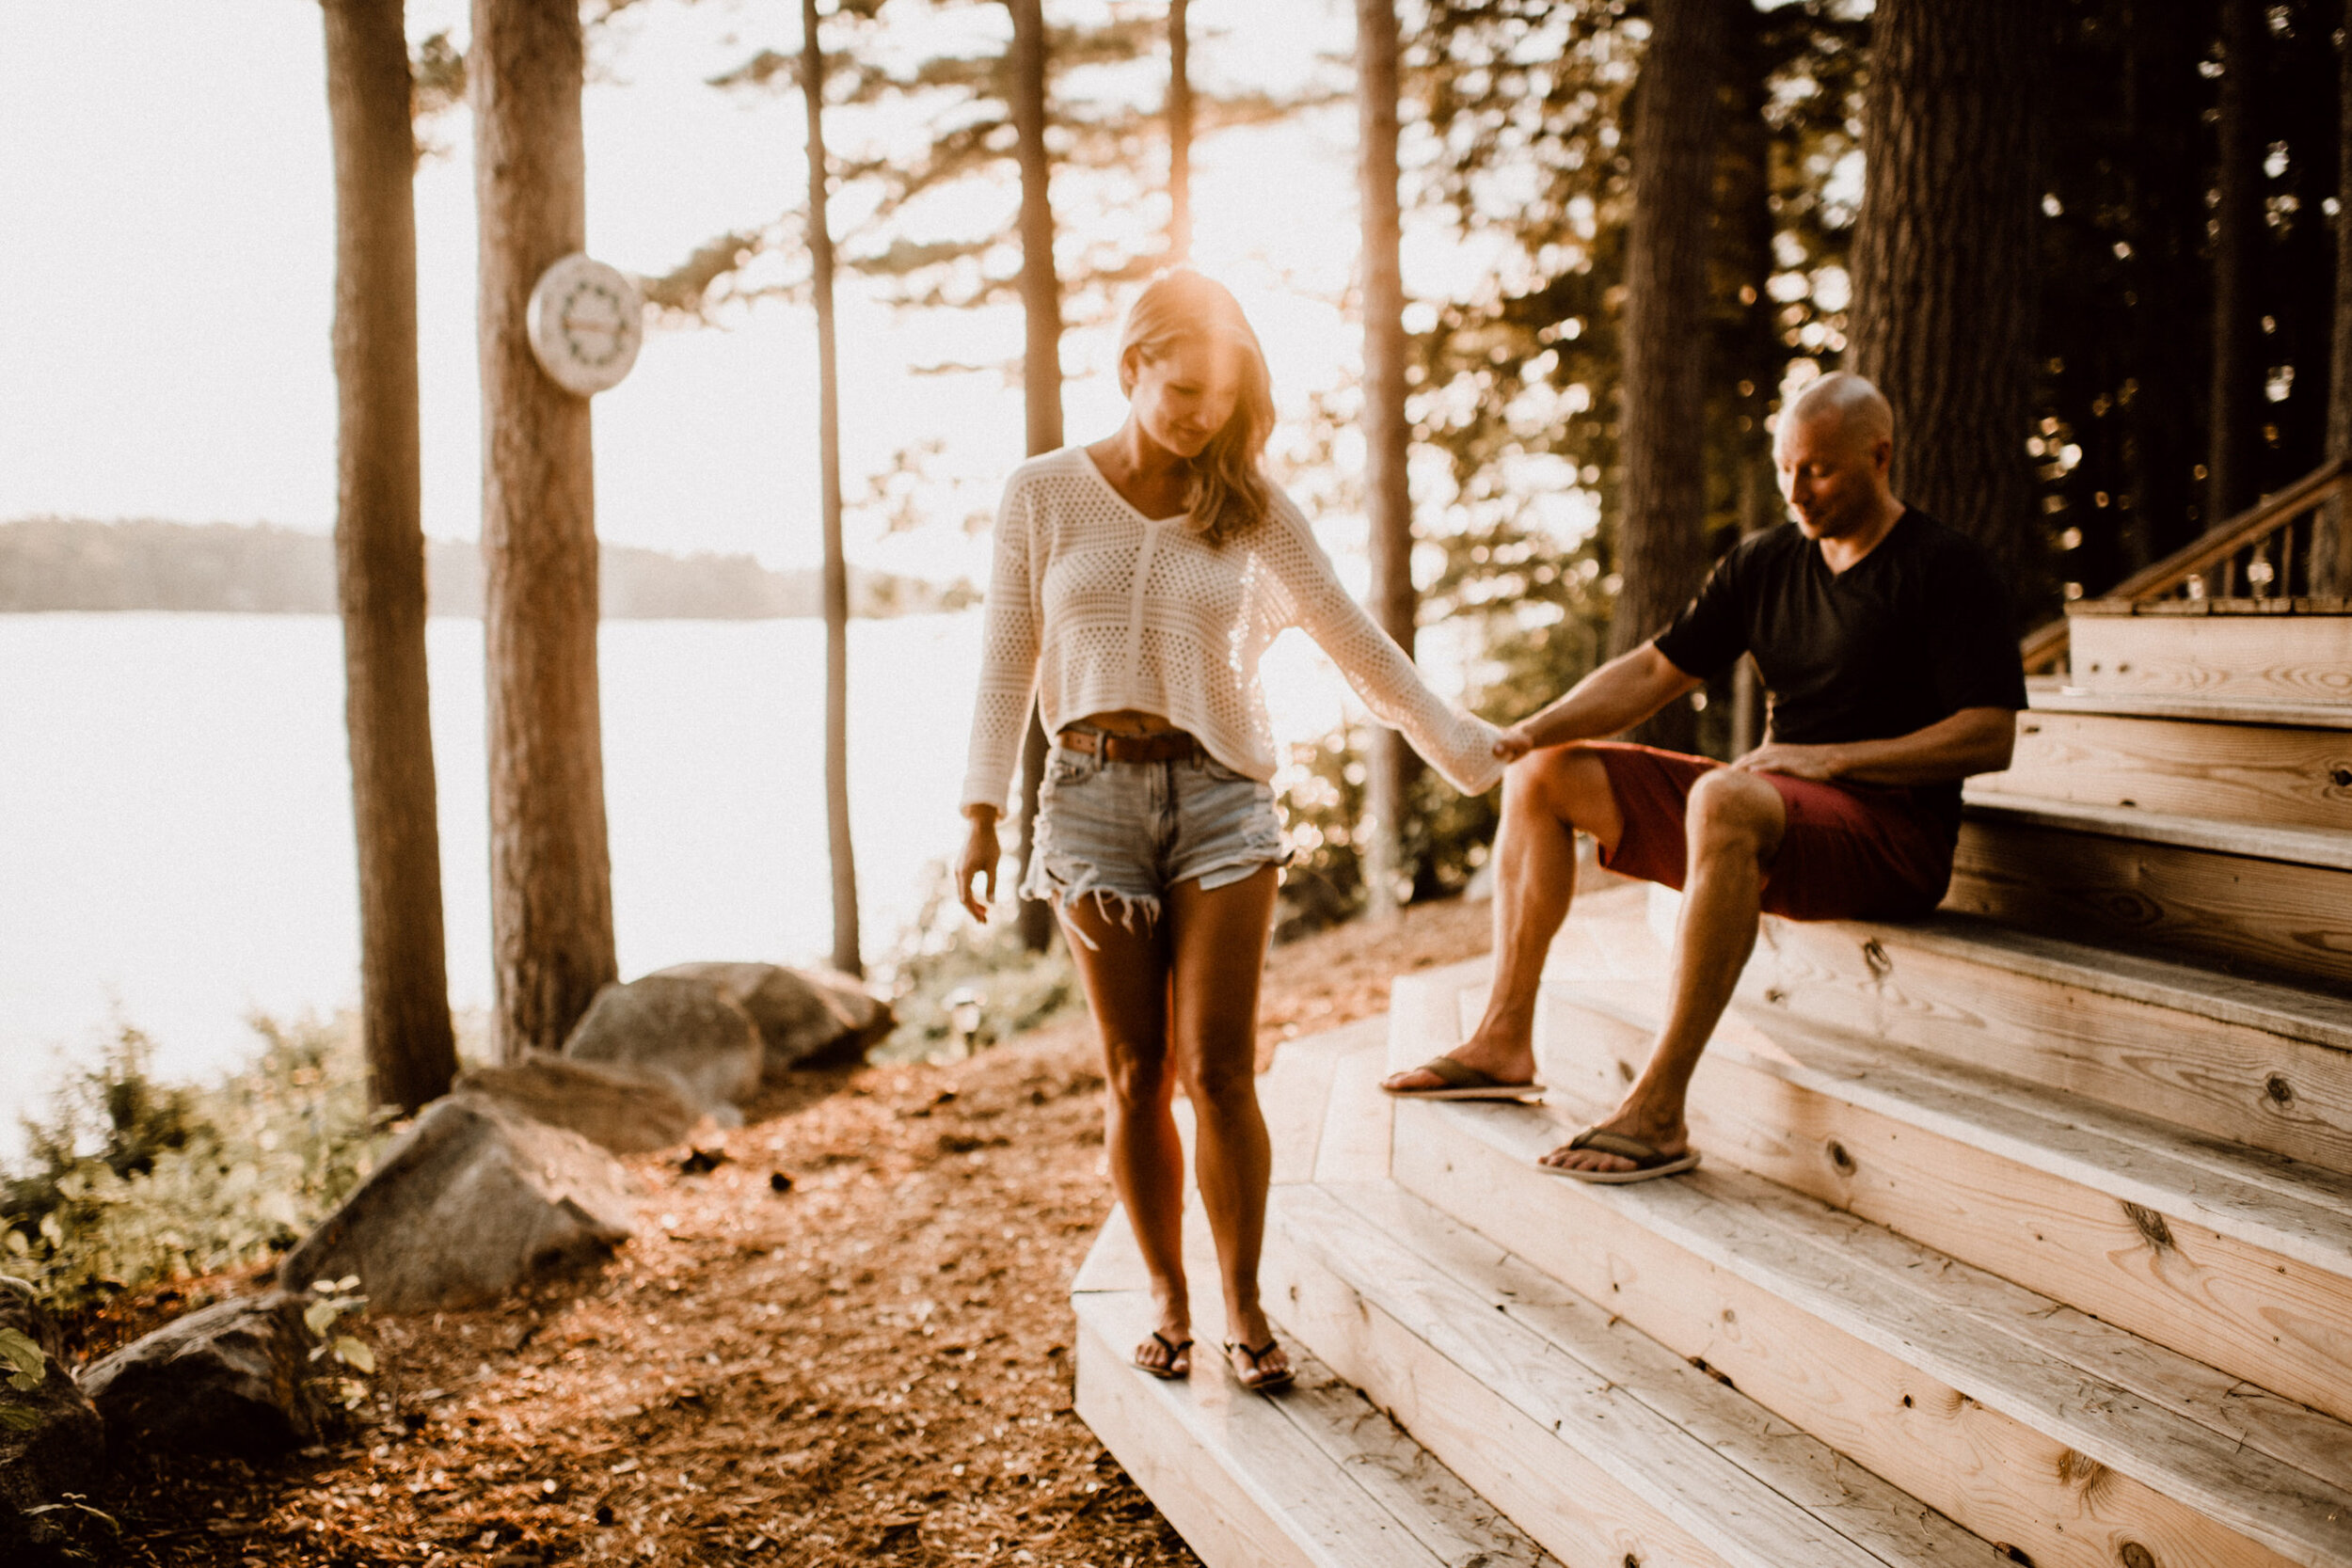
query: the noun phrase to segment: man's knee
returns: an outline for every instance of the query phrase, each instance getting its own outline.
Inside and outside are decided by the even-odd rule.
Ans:
[[[1618,815],[1607,769],[1595,751],[1580,743],[1534,751],[1510,765],[1505,773],[1506,804],[1512,795],[1532,801],[1565,824],[1591,833],[1614,824]]]
[[[1713,769],[1694,780],[1688,796],[1687,821],[1692,850],[1699,852],[1742,849],[1768,857],[1785,831],[1786,809],[1776,789],[1758,774],[1725,768]]]

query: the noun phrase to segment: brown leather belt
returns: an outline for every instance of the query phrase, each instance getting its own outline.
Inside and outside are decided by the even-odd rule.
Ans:
[[[1104,761],[1144,763],[1196,760],[1206,753],[1197,738],[1183,730],[1168,730],[1137,735],[1126,735],[1074,728],[1061,731],[1057,738],[1057,744],[1083,754],[1100,755]]]

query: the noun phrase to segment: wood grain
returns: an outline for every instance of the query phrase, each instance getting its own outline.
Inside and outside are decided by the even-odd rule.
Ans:
[[[2202,723],[2097,714],[2034,712],[2019,716],[2015,752],[2010,769],[1970,781],[1970,794],[1987,793],[2311,828],[2352,830],[2352,731]]]
[[[2253,1463],[2085,1373],[2034,1361],[2010,1343],[1952,1351],[1975,1327],[1937,1317],[1931,1293],[1915,1285],[1908,1300],[1867,1290],[1780,1235],[1753,1200],[1761,1182],[1717,1174],[1629,1189],[1593,1188],[1543,1176],[1529,1162],[1565,1129],[1535,1112],[1480,1110],[1476,1121],[1438,1105],[1403,1107],[1396,1173],[1401,1184],[1683,1354],[1702,1360],[1743,1393],[1985,1538],[2012,1544],[2044,1568],[2111,1568],[2132,1544],[2167,1567],[2352,1561],[2352,1521],[2328,1518],[2339,1495]],[[1668,1222],[1678,1209],[1715,1231],[1711,1239]]]
[[[2169,1121],[2213,1139],[2352,1173],[2352,1051],[2222,1017],[2097,989],[2104,976],[2090,969],[2041,973],[2006,966],[1989,943],[1973,958],[1967,943],[1938,942],[1905,926],[1767,921],[1740,989],[1753,1002]]]
[[[2106,838],[2037,826],[1971,820],[1963,829],[1945,908],[2063,936],[2098,935],[2340,982],[2352,981],[2352,874],[2329,868],[2287,864],[2182,847]]]
[[[2261,614],[2257,615],[2088,615],[2071,619],[2071,684],[2087,690],[2104,693],[2165,692],[2256,701],[2352,703],[2352,615]]]
[[[1882,1069],[1878,1107],[1857,1101],[1867,1084],[1803,1066],[1808,1042],[1788,1036],[1772,1041],[1799,1058],[1777,1068],[1720,1037],[1692,1084],[1690,1110],[1694,1139],[1705,1151],[2266,1388],[2340,1417],[2352,1416],[2352,1281],[2340,1225],[2332,1246],[2298,1246],[2295,1257],[2198,1222],[2198,1171],[2159,1164],[2148,1179],[2127,1184],[2104,1180],[2098,1159],[2109,1143],[1991,1102],[1936,1117],[1895,1112],[1935,1102],[1924,1088]],[[1581,1057],[1605,1082],[1624,1059],[1639,1066],[1652,1033],[1609,1013],[1555,1003],[1546,1021],[1559,1023],[1550,1062]],[[2325,1208],[2239,1186],[2213,1196],[2238,1200],[2226,1220],[2274,1203],[2281,1212],[2327,1215]],[[1984,1146],[1997,1130],[2013,1145],[2037,1145],[2032,1163]]]

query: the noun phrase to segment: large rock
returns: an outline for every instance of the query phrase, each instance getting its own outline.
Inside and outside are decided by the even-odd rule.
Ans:
[[[62,1541],[59,1516],[29,1512],[56,1502],[66,1494],[90,1495],[101,1476],[105,1457],[105,1435],[99,1413],[65,1368],[62,1337],[29,1283],[0,1275],[0,1328],[15,1329],[40,1347],[48,1359],[40,1386],[22,1393],[0,1383],[0,1402],[24,1416],[0,1424],[0,1562],[36,1561]]]
[[[666,1148],[686,1139],[702,1117],[667,1081],[613,1066],[532,1052],[517,1063],[470,1069],[456,1079],[455,1093],[490,1101],[540,1121],[574,1132],[615,1153],[638,1153]]]
[[[359,1289],[376,1309],[405,1312],[465,1306],[499,1296],[536,1275],[603,1254],[630,1234],[634,1217],[625,1172],[610,1153],[575,1132],[541,1123],[488,1100],[455,1095],[430,1103],[386,1154],[383,1164],[282,1262],[278,1278],[288,1290],[302,1291],[317,1280],[359,1276]]]
[[[677,965],[657,972],[656,976],[696,980],[711,986],[741,1006],[754,1020],[764,1042],[766,1068],[771,1072],[862,1060],[865,1052],[890,1033],[897,1023],[891,1008],[852,977],[834,972],[752,962],[705,962]]]
[[[762,1072],[763,1046],[759,1030],[744,1007],[709,982],[671,975],[651,975],[628,984],[604,987],[564,1043],[563,1054],[574,1060],[604,1064],[661,1080],[670,1085],[690,1106],[728,1125],[740,1125],[739,1104],[756,1091]]]
[[[87,1368],[79,1380],[104,1420],[108,1440],[116,1453],[173,1451],[268,1456],[310,1442],[317,1433],[317,1410],[304,1386],[310,1337],[303,1323],[304,1299],[292,1291],[226,1301],[178,1319]]]

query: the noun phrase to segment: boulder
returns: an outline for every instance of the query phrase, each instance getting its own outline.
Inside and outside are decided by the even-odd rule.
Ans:
[[[179,1318],[84,1370],[79,1380],[102,1417],[115,1453],[170,1451],[270,1456],[315,1440],[318,1412],[304,1385],[311,1338],[303,1322],[305,1300],[282,1289],[264,1295],[229,1300]]]
[[[670,975],[650,975],[628,984],[605,986],[564,1042],[563,1055],[573,1060],[603,1064],[664,1081],[692,1108],[729,1126],[741,1125],[739,1104],[757,1091],[764,1054],[760,1032],[744,1007],[708,982]]]
[[[387,1152],[380,1166],[281,1263],[278,1280],[287,1290],[306,1290],[313,1281],[357,1275],[372,1307],[400,1313],[459,1307],[495,1298],[535,1275],[606,1253],[629,1234],[634,1223],[626,1173],[610,1153],[578,1133],[547,1125],[488,1099],[454,1095],[430,1103]]]
[[[66,1534],[56,1514],[30,1512],[55,1504],[67,1494],[89,1495],[97,1485],[105,1459],[105,1435],[100,1414],[64,1367],[62,1335],[29,1283],[0,1275],[0,1328],[15,1329],[40,1347],[47,1360],[40,1386],[21,1393],[0,1382],[0,1403],[18,1414],[0,1421],[0,1562],[31,1561],[60,1544]]]
[[[657,976],[694,980],[708,984],[741,1006],[755,1021],[764,1043],[766,1069],[772,1072],[861,1061],[866,1050],[888,1035],[897,1024],[893,1011],[854,978],[835,972],[752,962],[705,962],[677,965],[657,972]]]
[[[532,1051],[516,1063],[470,1069],[456,1079],[455,1094],[487,1100],[543,1122],[574,1132],[615,1153],[637,1153],[666,1148],[685,1140],[702,1117],[668,1082],[618,1067]]]

